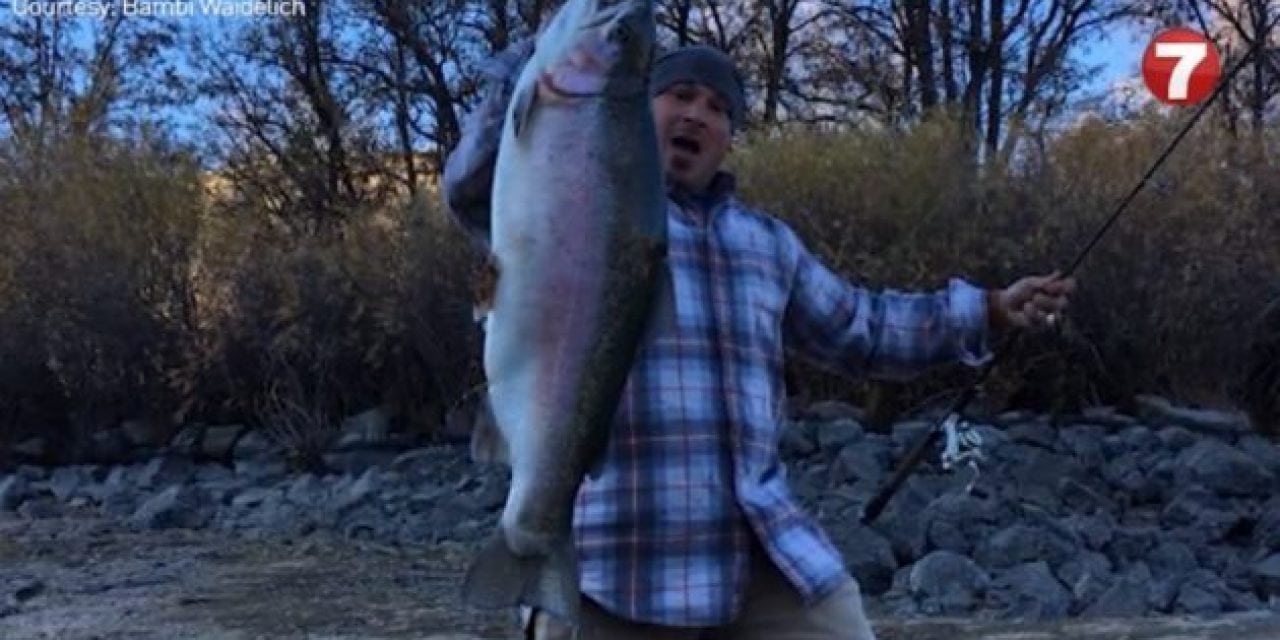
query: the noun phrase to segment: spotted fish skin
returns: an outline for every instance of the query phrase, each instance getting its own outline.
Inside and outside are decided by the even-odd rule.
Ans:
[[[522,605],[539,608],[576,626],[579,597],[579,575],[572,533],[573,504],[580,484],[602,458],[621,393],[643,338],[672,314],[666,255],[666,204],[658,142],[646,84],[655,32],[653,0],[568,0],[536,42],[535,52],[518,79],[504,125],[495,171],[490,244],[492,298],[482,309],[485,331],[484,359],[489,405],[497,433],[476,435],[492,440],[488,446],[473,445],[473,453],[498,452],[511,467],[512,483],[497,531],[474,560],[464,582],[463,599],[478,606],[503,607]]]

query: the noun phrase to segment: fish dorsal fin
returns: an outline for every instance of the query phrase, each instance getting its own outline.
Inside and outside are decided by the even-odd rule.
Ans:
[[[488,394],[484,394],[478,403],[472,430],[470,449],[471,456],[474,462],[510,464],[509,447],[505,437],[499,428],[489,400]]]

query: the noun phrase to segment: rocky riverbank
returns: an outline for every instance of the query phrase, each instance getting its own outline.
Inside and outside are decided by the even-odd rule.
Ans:
[[[929,421],[924,418],[897,423],[891,434],[867,433],[856,408],[827,403],[796,413],[782,445],[795,495],[823,522],[882,616],[903,620],[939,618],[1050,620],[1182,615],[1211,619],[1229,615],[1271,616],[1280,587],[1280,448],[1252,433],[1238,414],[1179,409],[1149,397],[1140,416],[1126,416],[1104,408],[1054,424],[1045,416],[1007,414],[973,429],[982,436],[985,459],[976,478],[968,467],[945,475],[934,461],[921,468],[872,528],[859,525],[862,507]],[[191,455],[192,437],[154,452],[143,461],[121,465],[24,466],[0,478],[0,520],[33,528],[82,516],[101,519],[102,526],[136,535],[173,535],[185,531],[228,534],[229,539],[290,546],[327,538],[412,553],[447,546],[463,554],[493,528],[507,489],[505,470],[468,461],[465,445],[391,446],[385,432],[369,429],[346,432],[328,458],[338,471],[323,475],[290,473],[268,442],[254,434],[198,440],[226,447],[221,463]],[[39,576],[9,575],[0,604],[0,627],[40,596]]]

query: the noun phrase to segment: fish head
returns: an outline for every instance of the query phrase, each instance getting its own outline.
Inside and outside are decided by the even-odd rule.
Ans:
[[[610,75],[616,78],[647,78],[655,49],[656,29],[653,0],[596,0],[598,14],[603,20],[596,37],[613,44],[615,48],[615,56]]]
[[[569,0],[562,7],[538,39],[535,56],[535,72],[555,97],[566,98],[598,97],[605,94],[632,97],[647,91],[648,77],[656,44],[656,28],[654,0]]]

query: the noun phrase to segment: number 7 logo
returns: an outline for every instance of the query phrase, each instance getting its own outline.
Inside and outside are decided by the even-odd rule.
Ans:
[[[1152,40],[1145,51],[1142,63],[1143,78],[1148,90],[1159,100],[1167,104],[1184,106],[1199,103],[1212,93],[1221,75],[1221,63],[1217,50],[1209,39],[1197,32],[1182,27],[1161,32]]]

